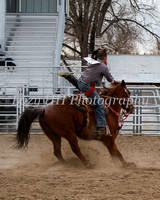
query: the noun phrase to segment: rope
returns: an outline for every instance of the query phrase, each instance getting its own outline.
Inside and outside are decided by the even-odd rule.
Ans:
[[[92,82],[91,84],[91,88],[87,91],[84,93],[87,97],[93,94],[95,89],[95,86],[96,82]]]

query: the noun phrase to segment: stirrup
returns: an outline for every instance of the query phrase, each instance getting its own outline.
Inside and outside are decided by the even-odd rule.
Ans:
[[[97,130],[96,128],[95,135],[95,139],[100,140],[105,136],[106,136],[106,129],[102,129],[102,130],[98,128]]]
[[[95,132],[95,139],[100,140],[102,140],[105,136],[112,137],[112,136],[108,127],[108,126],[103,130],[104,129],[100,130],[102,129],[97,129]]]

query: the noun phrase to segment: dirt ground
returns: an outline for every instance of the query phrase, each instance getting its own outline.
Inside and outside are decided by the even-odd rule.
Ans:
[[[160,200],[160,137],[142,136],[118,136],[116,141],[120,151],[128,162],[133,162],[137,165],[135,167],[124,169],[117,168],[112,161],[108,152],[104,145],[97,141],[84,141],[80,140],[79,143],[82,151],[94,166],[92,169],[86,169],[81,163],[71,150],[66,140],[62,140],[62,150],[66,163],[64,164],[60,163],[53,155],[52,144],[45,135],[32,135],[29,143],[28,150],[18,150],[13,147],[15,143],[14,141],[15,135],[0,135],[0,200],[6,199],[9,200],[60,200],[133,200]]]

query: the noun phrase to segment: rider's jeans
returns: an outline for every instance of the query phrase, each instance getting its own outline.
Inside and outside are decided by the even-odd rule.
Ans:
[[[96,109],[96,116],[97,122],[96,126],[99,127],[106,127],[106,123],[105,112],[103,108],[104,108],[104,105],[102,100],[96,91],[93,91],[95,92],[91,95],[87,97],[92,99],[92,103],[93,103]],[[73,81],[76,81],[81,92],[82,91],[84,93],[90,89],[90,86],[81,81],[81,79],[79,80],[75,77],[72,75],[73,76],[69,79],[73,79]]]

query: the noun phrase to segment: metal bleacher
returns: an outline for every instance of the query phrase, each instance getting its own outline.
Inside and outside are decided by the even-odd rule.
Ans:
[[[50,95],[57,92],[58,80],[57,66],[59,65],[64,31],[66,11],[67,7],[66,6],[67,1],[50,1],[45,4],[54,6],[55,12],[48,7],[48,12],[30,12],[30,10],[25,12],[21,9],[15,12],[7,12],[5,17],[6,19],[6,46],[0,57],[0,61],[3,61],[7,58],[12,59],[12,62],[16,64],[16,66],[8,66],[9,61],[5,61],[4,66],[0,66],[0,130],[5,131],[15,130],[20,113],[24,110],[24,103],[28,100],[29,96],[33,96],[36,98],[46,99]],[[12,5],[12,1],[7,1],[8,3]]]
[[[11,58],[16,65],[15,67],[7,66],[7,60],[5,66],[0,66],[0,78],[1,80],[0,85],[7,88],[15,86],[20,87],[26,86],[35,88],[44,86],[49,87],[55,86],[56,88],[58,82],[56,72],[56,66],[59,65],[64,32],[65,20],[65,1],[59,1],[59,5],[57,12],[53,13],[20,13],[22,12],[14,13],[6,13],[6,50],[3,57],[2,55],[0,58],[1,59]],[[7,94],[7,90],[5,90],[5,94]]]
[[[43,15],[38,15],[30,14],[32,15],[20,14],[7,14],[6,19],[6,32],[7,36],[6,49],[6,56],[8,57],[12,57],[16,63],[17,65],[21,65],[22,66],[26,65],[26,62],[30,62],[28,63],[33,66],[41,65],[50,66],[53,61],[53,53],[55,46],[56,37],[57,31],[58,16],[54,15],[45,16]]]
[[[52,82],[52,76],[49,74],[54,70],[52,69],[53,63],[53,57],[55,46],[57,31],[58,16],[54,15],[44,16],[38,15],[27,15],[23,14],[19,15],[13,14],[7,14],[6,27],[7,36],[6,49],[6,55],[5,57],[13,59],[16,66],[12,71],[7,68],[3,69],[1,76],[2,80],[5,79],[3,82],[6,86],[21,86],[25,85],[32,86],[42,86],[42,79],[47,86],[51,86],[49,82]]]

